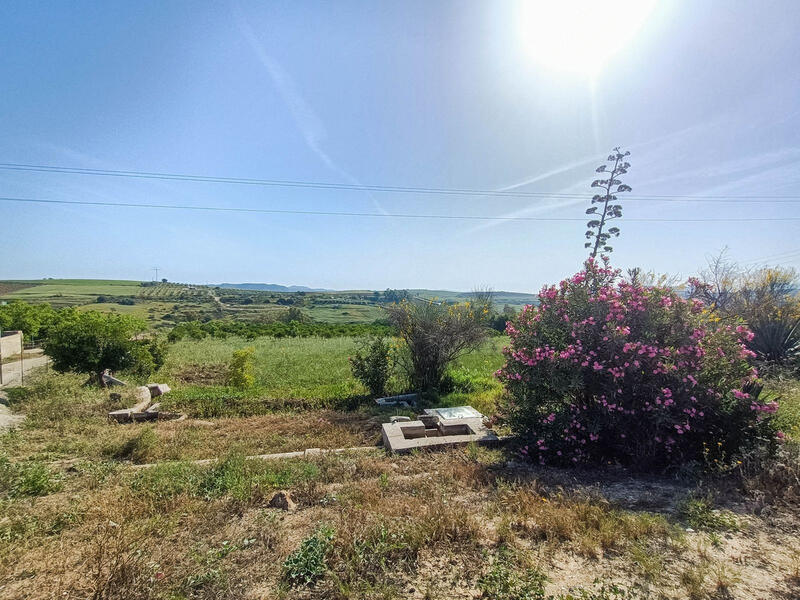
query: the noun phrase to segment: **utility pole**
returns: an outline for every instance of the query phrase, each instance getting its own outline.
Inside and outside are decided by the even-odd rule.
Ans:
[[[155,277],[154,281],[158,282],[158,276],[159,268],[157,267],[153,267],[152,269],[155,273]]]

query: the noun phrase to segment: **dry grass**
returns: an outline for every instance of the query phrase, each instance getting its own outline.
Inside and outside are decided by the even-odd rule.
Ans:
[[[783,524],[776,531],[761,523],[764,534],[755,546],[752,532],[729,532],[712,547],[702,532],[688,533],[678,529],[678,515],[626,510],[608,502],[599,490],[566,490],[537,480],[533,472],[523,480],[517,467],[509,471],[498,451],[457,451],[401,457],[376,455],[326,455],[312,461],[250,462],[232,456],[213,466],[171,465],[134,472],[123,468],[97,474],[79,463],[66,470],[63,490],[35,499],[5,499],[0,524],[0,598],[240,598],[257,597],[324,598],[461,598],[480,593],[479,579],[489,571],[490,559],[504,547],[514,548],[515,564],[543,571],[550,580],[549,593],[557,594],[574,585],[589,590],[596,575],[629,585],[640,585],[666,598],[749,597],[767,597],[794,585],[788,576],[778,581],[773,574],[790,571],[800,551]],[[322,523],[336,531],[323,578],[313,588],[291,588],[281,581],[281,564]],[[286,513],[265,507],[272,489],[290,488],[300,505],[296,512]],[[741,563],[738,555],[759,551],[763,564]]]
[[[376,441],[380,422],[364,413],[317,410],[302,413],[286,411],[257,416],[128,426],[111,425],[103,418],[110,406],[104,392],[81,387],[79,378],[50,376],[13,398],[14,407],[28,413],[28,425],[18,432],[0,437],[0,457],[7,457],[0,478],[0,598],[150,598],[157,599],[332,598],[416,598],[458,599],[479,596],[488,589],[522,590],[541,573],[548,577],[547,593],[563,599],[569,588],[590,589],[597,599],[613,598],[592,583],[597,578],[639,589],[643,598],[796,598],[800,577],[800,518],[781,487],[796,471],[796,459],[787,454],[784,467],[750,479],[746,497],[729,490],[682,514],[680,498],[693,498],[694,485],[674,480],[636,477],[621,471],[585,472],[535,468],[512,461],[502,451],[470,447],[443,452],[388,457],[383,453],[324,455],[308,460],[248,461],[242,455],[325,447],[366,446]],[[289,587],[282,578],[282,564],[322,524],[335,530],[320,581],[312,587]],[[282,512],[267,506],[276,489],[289,489],[300,507],[295,512]],[[734,512],[737,527],[711,530],[720,509]],[[220,458],[212,465],[189,464],[187,458]],[[154,468],[133,469],[129,462],[161,462]],[[687,532],[689,514],[698,526]],[[508,552],[509,568],[501,568]]]

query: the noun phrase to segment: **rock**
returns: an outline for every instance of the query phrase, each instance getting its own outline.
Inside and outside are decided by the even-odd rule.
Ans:
[[[144,412],[151,413],[158,413],[160,409],[161,403],[154,403]]]
[[[155,398],[156,397],[167,393],[171,391],[171,388],[166,384],[148,383],[147,387],[149,390],[151,397]]]
[[[390,423],[403,422],[407,422],[411,420],[410,417],[402,415],[397,415],[395,416],[391,416],[390,419]]]
[[[286,511],[291,511],[296,510],[297,506],[295,502],[293,501],[289,492],[283,491],[278,491],[273,496],[269,503],[269,507],[277,508]]]

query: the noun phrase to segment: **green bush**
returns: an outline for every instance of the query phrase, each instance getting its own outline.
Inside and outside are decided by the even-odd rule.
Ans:
[[[357,379],[376,397],[385,395],[386,385],[391,375],[392,366],[389,340],[383,337],[376,337],[362,343],[354,355],[349,358],[353,375]]]
[[[660,469],[689,462],[724,463],[761,446],[775,450],[779,437],[773,420],[779,404],[763,396],[749,361],[753,354],[745,345],[752,335],[746,327],[709,322],[699,300],[689,302],[669,287],[646,287],[621,280],[618,271],[603,263],[588,260],[585,269],[559,285],[546,287],[539,293],[540,305],[527,307],[515,324],[509,324],[511,347],[505,350],[507,363],[498,373],[508,392],[507,410],[512,428],[523,441],[522,452],[540,463],[621,463],[644,469]]]
[[[233,352],[232,357],[229,364],[227,377],[226,381],[229,386],[239,389],[246,389],[252,387],[255,382],[254,368],[255,370],[254,355],[255,349],[252,347],[247,347]]]
[[[439,388],[448,367],[458,358],[466,353],[479,347],[489,336],[488,318],[491,313],[491,294],[476,294],[473,301],[452,305],[430,301],[401,302],[387,308],[392,323],[397,329],[405,345],[405,352],[398,355],[400,365],[406,373],[413,387],[418,390],[427,392]]]

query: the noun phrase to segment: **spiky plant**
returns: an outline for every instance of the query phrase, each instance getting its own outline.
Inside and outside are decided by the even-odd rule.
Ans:
[[[754,335],[748,344],[749,348],[756,353],[756,358],[765,363],[782,366],[790,365],[800,360],[800,319],[792,316],[772,316],[774,317],[755,320],[749,323],[750,328]]]
[[[590,257],[595,258],[598,254],[602,255],[612,252],[613,248],[609,244],[610,237],[619,237],[619,228],[615,227],[606,228],[608,221],[622,217],[622,205],[614,203],[619,199],[616,194],[631,191],[631,187],[623,183],[618,177],[628,172],[631,164],[623,159],[630,155],[629,151],[622,152],[619,147],[615,147],[607,159],[611,166],[610,171],[607,164],[600,165],[596,170],[597,173],[608,173],[608,179],[600,179],[593,181],[591,187],[599,187],[604,189],[604,193],[594,195],[591,202],[593,206],[586,210],[586,215],[594,215],[600,218],[590,220],[587,225],[585,248],[592,248]],[[602,208],[599,213],[597,204],[601,204]]]

